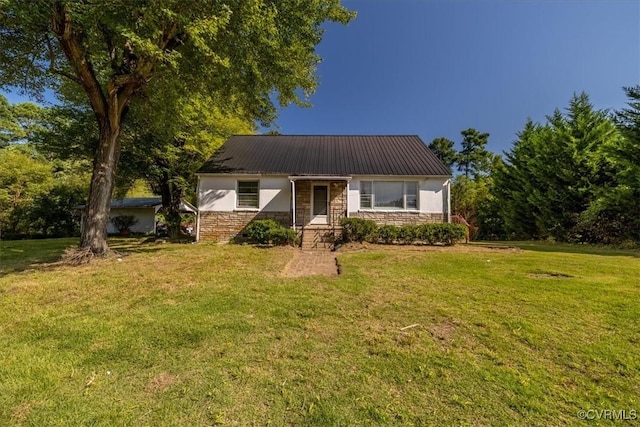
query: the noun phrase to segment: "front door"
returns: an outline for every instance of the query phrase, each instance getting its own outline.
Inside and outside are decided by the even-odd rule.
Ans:
[[[311,223],[316,224],[328,224],[328,206],[329,202],[328,193],[329,192],[328,185],[323,184],[321,185],[313,185],[312,194],[312,208]]]

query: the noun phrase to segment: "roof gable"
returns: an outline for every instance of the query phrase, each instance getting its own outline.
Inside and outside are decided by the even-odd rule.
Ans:
[[[274,174],[299,175],[326,175],[343,176],[348,175],[419,176],[451,176],[450,171],[428,148],[418,136],[354,136],[264,135],[240,135],[229,138],[217,152],[199,169],[198,173]]]

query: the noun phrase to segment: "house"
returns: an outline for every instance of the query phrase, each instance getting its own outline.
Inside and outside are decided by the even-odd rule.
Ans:
[[[115,217],[122,216],[133,216],[137,221],[135,224],[129,227],[130,232],[144,234],[156,234],[156,216],[162,205],[162,199],[159,197],[141,197],[137,198],[111,199],[111,208],[107,225],[107,234],[116,234],[120,232],[114,225],[111,220]],[[197,211],[194,206],[183,200],[180,207],[181,212],[188,213],[196,215]],[[84,210],[85,205],[81,205],[76,208]],[[81,224],[84,224],[84,212],[83,210]]]
[[[313,229],[316,238],[330,234],[333,239],[339,231],[340,220],[345,217],[372,218],[376,223],[398,225],[431,222],[449,222],[450,172],[428,148],[418,136],[320,136],[246,135],[232,137],[197,171],[198,183],[197,193],[198,203],[197,240],[227,241],[242,235],[246,226],[254,219],[271,218],[302,233],[304,238]]]

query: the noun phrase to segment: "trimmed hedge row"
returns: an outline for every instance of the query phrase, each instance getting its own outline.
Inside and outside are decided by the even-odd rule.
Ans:
[[[431,245],[439,244],[446,245],[453,245],[458,241],[464,239],[466,235],[466,228],[460,224],[438,223],[431,223],[416,225],[406,225],[402,226],[388,225],[378,226],[374,221],[357,218],[343,218],[341,221],[343,242],[363,242],[393,244],[412,244],[418,242]],[[299,245],[299,235],[292,229],[284,227],[273,219],[265,219],[251,222],[246,229],[246,233],[250,242],[260,244],[287,245]]]
[[[416,225],[405,225],[401,226],[389,225],[378,226],[374,221],[357,218],[343,218],[341,221],[343,240],[347,242],[361,242],[395,244],[412,244],[419,241],[431,245],[439,244],[448,245],[453,245],[458,241],[464,239],[466,235],[466,229],[463,225],[446,223],[431,223]]]
[[[299,238],[296,232],[292,229],[284,227],[273,219],[265,219],[251,222],[246,228],[246,232],[250,242],[261,244],[286,245],[295,245],[299,244]]]

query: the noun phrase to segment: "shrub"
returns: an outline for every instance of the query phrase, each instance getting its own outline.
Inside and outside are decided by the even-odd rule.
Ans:
[[[423,224],[417,227],[416,238],[423,241],[425,243],[432,245],[436,244],[453,245],[459,240],[464,239],[466,235],[466,229],[463,225],[446,223],[431,223],[429,224]]]
[[[266,244],[270,243],[276,245],[294,245],[299,243],[298,235],[294,230],[284,227],[276,221],[272,219],[265,219],[261,220],[256,220],[252,222],[247,226],[246,231],[248,237],[251,242],[261,244]]]
[[[398,239],[399,232],[399,228],[394,225],[383,225],[377,229],[376,235],[378,239],[385,243],[390,244]]]
[[[404,225],[399,227],[398,234],[398,239],[402,241],[405,244],[411,244],[418,238],[419,230],[419,225]]]
[[[425,243],[432,245],[436,243],[435,235],[434,231],[433,224],[422,224],[417,227],[416,235],[416,239],[420,240]]]
[[[114,226],[121,234],[125,234],[130,232],[130,227],[138,223],[138,219],[131,215],[122,215],[111,218],[111,222]]]
[[[467,231],[466,227],[460,224],[452,224],[449,223],[445,224],[441,224],[446,232],[446,239],[442,242],[447,245],[454,245],[457,241],[465,239],[467,235]]]
[[[378,227],[374,221],[357,218],[343,218],[341,221],[343,240],[349,242],[358,241],[356,242],[371,241],[374,239]]]
[[[274,228],[270,228],[267,232],[267,241],[275,245],[295,245],[299,244],[299,238],[297,232],[292,229],[279,226]]]
[[[253,221],[247,226],[246,231],[248,237],[251,242],[258,243],[267,243],[268,239],[267,235],[270,230],[282,226],[273,219],[264,219],[262,220],[257,220]]]
[[[385,225],[378,227],[374,221],[357,218],[343,218],[341,222],[343,235],[343,240],[347,242],[361,242],[366,241],[374,243],[380,241],[388,244],[395,243],[411,244],[418,240],[430,245],[440,244],[447,245],[453,245],[458,241],[464,239],[466,235],[466,227],[460,224],[442,223],[432,223],[417,225],[405,225],[400,227],[392,225]]]

